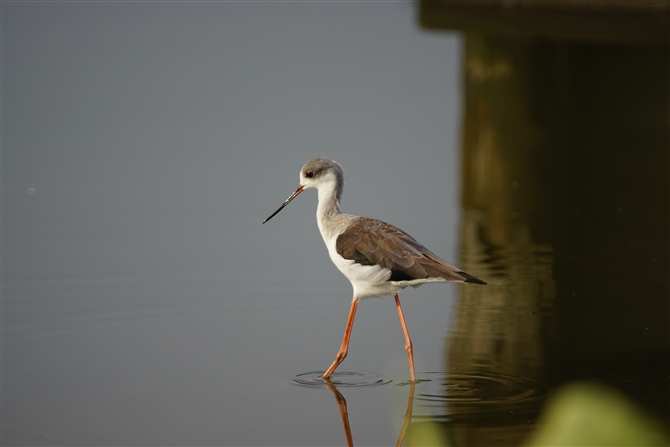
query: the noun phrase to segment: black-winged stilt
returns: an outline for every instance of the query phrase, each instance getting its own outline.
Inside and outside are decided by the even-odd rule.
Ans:
[[[333,263],[351,282],[354,290],[353,299],[341,347],[334,361],[323,375],[326,380],[346,357],[355,315],[360,298],[394,295],[397,310],[406,341],[405,348],[408,355],[411,381],[416,382],[415,376],[412,343],[408,333],[398,295],[399,291],[409,286],[415,287],[429,282],[460,282],[481,284],[485,282],[451,265],[434,254],[402,230],[390,224],[374,219],[341,213],[339,207],[343,184],[343,168],[336,162],[326,158],[313,158],[301,168],[299,186],[278,209],[262,223],[266,223],[306,189],[315,188],[318,192],[317,223]]]

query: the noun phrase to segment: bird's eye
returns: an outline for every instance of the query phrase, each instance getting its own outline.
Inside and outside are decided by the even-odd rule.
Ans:
[[[314,177],[314,173],[313,171],[309,171],[305,173],[305,177],[309,178],[313,178]]]

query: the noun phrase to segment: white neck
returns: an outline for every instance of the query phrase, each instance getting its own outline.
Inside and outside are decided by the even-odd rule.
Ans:
[[[339,207],[341,192],[341,186],[339,186],[334,178],[321,184],[318,189],[318,193],[317,222],[321,233],[325,239],[333,230],[329,224],[335,216],[341,214]]]

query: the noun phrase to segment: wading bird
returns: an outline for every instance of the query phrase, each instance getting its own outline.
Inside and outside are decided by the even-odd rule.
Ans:
[[[313,158],[301,168],[299,186],[278,209],[262,223],[266,223],[306,189],[315,188],[318,192],[317,223],[331,259],[336,266],[350,281],[353,287],[353,298],[343,340],[338,355],[322,377],[327,379],[347,356],[350,338],[356,311],[361,298],[393,295],[406,342],[405,347],[408,355],[411,381],[416,382],[415,376],[412,344],[406,325],[399,299],[398,292],[409,286],[414,287],[427,283],[440,282],[459,282],[481,284],[485,282],[451,265],[433,253],[402,230],[390,224],[374,219],[341,213],[339,207],[343,186],[343,168],[336,162],[326,158]]]

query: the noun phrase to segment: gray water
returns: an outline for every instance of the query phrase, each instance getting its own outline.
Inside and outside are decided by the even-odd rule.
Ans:
[[[667,134],[648,124],[647,109],[657,110],[653,123],[666,123],[667,109],[645,79],[659,77],[654,64],[631,63],[634,82],[602,84],[596,74],[585,79],[636,100],[626,103],[604,88],[602,110],[580,108],[578,146],[539,145],[537,153],[569,157],[569,176],[551,163],[527,164],[484,131],[481,140],[464,138],[461,129],[488,129],[477,117],[499,85],[463,80],[463,39],[455,33],[423,33],[416,23],[414,4],[399,2],[2,3],[2,324],[1,445],[393,445],[400,441],[424,443],[432,430],[452,445],[519,445],[544,424],[538,418],[548,397],[574,379],[609,384],[655,416],[667,417],[668,209]],[[260,224],[297,186],[300,166],[315,156],[333,157],[346,169],[342,211],[377,218],[398,225],[443,258],[488,281],[489,285],[432,284],[400,294],[414,347],[418,383],[410,384],[403,335],[392,299],[364,299],[359,307],[348,356],[328,383],[318,379],[339,349],[351,299],[351,285],[332,265],[315,223],[316,194],[308,190],[265,226]],[[585,46],[570,66],[577,75],[584,60],[605,71],[610,48]],[[498,171],[534,181],[509,183],[524,205],[497,200]],[[467,167],[475,154],[480,183],[469,182],[461,168],[461,151]],[[463,118],[463,87],[470,85],[469,104],[481,101]],[[626,48],[615,59],[639,61],[635,49]],[[485,199],[479,206],[464,207],[475,191]],[[618,126],[598,125],[603,117],[613,117]],[[658,140],[645,141],[648,127]],[[636,157],[642,140],[645,157]],[[522,144],[529,135],[514,133]]]
[[[304,194],[270,223],[260,224],[297,185],[299,167],[313,156],[328,156],[344,164],[347,181],[342,210],[395,222],[445,258],[456,261],[459,216],[457,158],[461,39],[454,34],[427,34],[416,28],[412,4],[179,3],[3,3],[2,263],[2,444],[9,445],[324,445],[345,443],[338,406],[328,389],[297,386],[293,379],[305,372],[326,369],[339,347],[351,297],[351,285],[331,264],[315,223],[316,194]],[[382,376],[390,385],[345,390],[357,444],[394,444],[406,405],[407,387],[395,386],[408,379],[404,341],[392,300],[369,300],[361,304],[349,356],[339,370]],[[458,286],[444,285],[412,290],[404,298],[406,318],[414,339],[418,371],[441,371],[445,336],[451,325]]]

